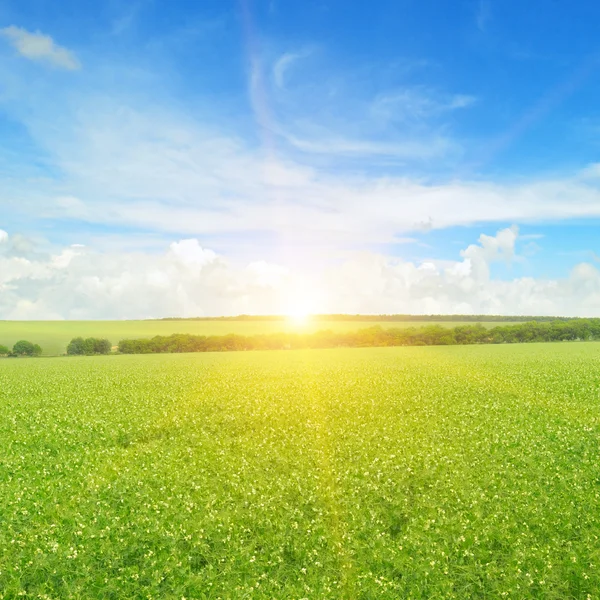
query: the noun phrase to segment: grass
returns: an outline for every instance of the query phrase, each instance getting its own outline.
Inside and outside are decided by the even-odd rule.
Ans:
[[[590,343],[468,347],[392,348],[27,360],[7,360],[0,362],[0,598],[289,599],[596,598],[600,597],[600,382],[600,345]]]
[[[453,327],[464,323],[454,322],[425,323],[421,322],[386,322],[334,321],[328,322],[318,321],[300,325],[284,321],[157,321],[0,321],[0,344],[12,347],[17,340],[24,339],[37,343],[42,347],[44,355],[57,355],[64,354],[68,343],[74,337],[88,337],[107,338],[115,345],[122,339],[131,339],[178,333],[187,333],[197,335],[224,335],[230,333],[248,335],[286,331],[314,332],[325,329],[337,331],[355,331],[363,328],[379,325],[385,328],[394,327],[420,327],[432,324]],[[491,327],[510,323],[490,322],[483,325]]]

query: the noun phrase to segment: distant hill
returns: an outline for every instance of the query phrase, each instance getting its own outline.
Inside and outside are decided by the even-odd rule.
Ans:
[[[532,322],[567,321],[579,318],[580,317],[534,316],[492,315],[412,315],[398,314],[384,315],[340,314],[319,314],[309,316],[312,321],[349,321],[372,322],[491,322]],[[150,320],[173,321],[285,321],[290,317],[285,315],[239,315],[235,316],[205,317],[192,317],[188,318],[172,317]]]

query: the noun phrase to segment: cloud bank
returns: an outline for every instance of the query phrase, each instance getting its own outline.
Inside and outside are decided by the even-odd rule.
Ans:
[[[366,252],[348,256],[337,265],[325,265],[319,270],[302,271],[266,260],[236,266],[224,256],[202,246],[197,239],[185,239],[172,243],[160,254],[134,252],[102,253],[78,245],[64,248],[54,253],[43,253],[19,236],[0,233],[0,319],[41,319],[138,318],[283,313],[307,310],[312,312],[446,314],[515,314],[600,316],[600,271],[590,263],[577,264],[565,279],[542,280],[527,277],[498,281],[491,276],[490,267],[495,261],[514,261],[518,227],[499,230],[495,236],[483,236],[462,251],[460,260],[416,263]]]

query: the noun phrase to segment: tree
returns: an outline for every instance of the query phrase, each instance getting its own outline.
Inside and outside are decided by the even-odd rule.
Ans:
[[[96,339],[95,349],[96,353],[101,354],[108,354],[112,351],[112,346],[111,342],[107,339]]]
[[[106,339],[91,338],[84,339],[81,337],[73,338],[67,347],[67,355],[83,355],[110,354],[112,347],[110,341]]]
[[[7,347],[3,345],[0,345],[0,356],[5,356],[9,354],[10,353],[10,349]]]
[[[77,338],[73,338],[70,342],[67,347],[67,355],[81,355],[85,354],[84,347],[84,340],[81,336]]]
[[[28,341],[24,340],[19,340],[13,347],[13,354],[17,356],[38,356],[42,353],[42,349],[38,344],[34,344]]]
[[[83,342],[83,348],[84,352],[82,352],[86,355],[91,355],[95,354],[95,338],[86,338]]]

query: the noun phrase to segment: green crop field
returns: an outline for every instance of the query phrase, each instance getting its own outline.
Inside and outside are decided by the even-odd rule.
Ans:
[[[71,599],[348,599],[599,598],[600,589],[600,345],[593,343],[362,349],[0,360],[0,598]]]
[[[149,320],[151,321],[0,321],[0,344],[11,346],[21,338],[40,344],[45,355],[57,355],[64,354],[68,343],[74,336],[107,338],[115,345],[122,339],[140,338],[179,333],[186,333],[198,335],[223,335],[231,333],[246,335],[287,331],[312,332],[327,329],[335,331],[354,331],[364,328],[379,325],[385,328],[394,327],[419,327],[434,324],[450,327],[465,324],[460,322],[406,322],[314,321],[299,326],[292,321],[195,321],[191,320],[171,321]],[[511,324],[507,322],[491,322],[482,324],[488,327]]]

